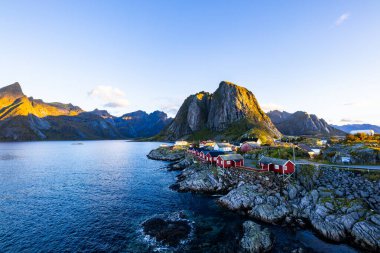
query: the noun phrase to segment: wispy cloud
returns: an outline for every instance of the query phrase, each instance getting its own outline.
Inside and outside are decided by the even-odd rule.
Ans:
[[[350,124],[357,123],[363,123],[363,121],[359,120],[350,119],[346,118],[344,118],[339,121],[342,123],[352,123]]]
[[[280,111],[284,110],[284,107],[280,105],[271,103],[267,104],[262,104],[261,107],[264,112],[267,112],[275,110],[280,110]]]
[[[175,117],[180,107],[183,102],[183,98],[175,97],[157,97],[153,100],[158,104],[157,108],[162,111],[168,114],[169,117]]]
[[[129,103],[125,96],[125,93],[119,89],[111,86],[102,86],[102,85],[96,87],[88,93],[89,96],[100,100],[104,103],[103,107],[113,108],[126,107],[130,104]]]
[[[341,25],[347,20],[348,20],[351,14],[348,12],[345,13],[338,17],[339,18],[335,21],[334,26],[337,27]]]

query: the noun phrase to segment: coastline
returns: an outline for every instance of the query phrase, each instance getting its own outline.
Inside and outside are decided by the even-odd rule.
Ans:
[[[159,152],[149,156],[150,159],[170,161],[174,163],[170,167],[172,168],[178,164],[183,164],[175,170],[181,170],[175,183],[169,188],[181,192],[189,192],[221,195],[216,201],[220,206],[236,212],[248,218],[265,223],[292,227],[296,226],[302,229],[311,229],[327,242],[340,243],[346,243],[359,249],[374,252],[380,249],[379,235],[380,229],[379,201],[378,190],[380,183],[369,181],[357,173],[328,169],[316,169],[309,166],[298,169],[296,175],[285,181],[282,176],[270,172],[260,173],[234,169],[223,169],[201,163],[188,163],[193,159],[191,155],[184,153],[182,159],[171,160],[164,154]]]

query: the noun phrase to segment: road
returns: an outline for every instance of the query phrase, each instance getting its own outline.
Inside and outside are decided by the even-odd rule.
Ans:
[[[376,170],[380,171],[380,165],[347,165],[329,164],[325,164],[311,161],[305,160],[298,160],[297,159],[296,164],[311,164],[315,165],[328,166],[340,168],[357,169],[372,170]]]

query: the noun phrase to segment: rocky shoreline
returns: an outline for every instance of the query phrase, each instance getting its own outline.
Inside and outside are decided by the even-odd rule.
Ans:
[[[367,251],[378,252],[380,248],[380,181],[370,181],[358,173],[327,168],[316,168],[312,166],[305,166],[297,168],[297,173],[285,181],[283,176],[270,172],[258,173],[249,171],[233,169],[224,169],[201,163],[193,163],[191,156],[183,153],[181,158],[178,154],[163,155],[161,160],[172,161],[175,156],[178,162],[170,167],[179,170],[183,169],[177,178],[177,182],[170,187],[175,190],[214,194],[223,194],[217,201],[222,206],[246,215],[252,219],[274,224],[280,224],[290,226],[311,227],[322,237],[329,241],[348,243]],[[265,250],[246,249],[242,248],[242,252],[261,252]],[[251,245],[247,240],[247,236],[243,235],[241,245],[244,238],[244,245]],[[250,231],[250,229],[244,227],[244,231]],[[265,240],[269,240],[266,235]]]
[[[156,160],[167,161],[171,162],[178,161],[184,158],[186,153],[186,151],[182,149],[178,150],[171,150],[167,148],[158,148],[151,151],[150,152],[147,156],[149,159]]]

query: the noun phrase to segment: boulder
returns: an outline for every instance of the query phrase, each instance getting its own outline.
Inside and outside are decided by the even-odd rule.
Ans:
[[[267,252],[271,250],[274,244],[274,237],[267,228],[262,229],[260,225],[252,221],[245,221],[243,224],[243,229],[244,233],[242,238],[240,241],[240,245],[242,252],[252,253]]]
[[[355,243],[366,249],[379,252],[380,250],[380,226],[368,220],[364,220],[366,221],[361,221],[356,223],[353,227],[351,233],[355,241]]]
[[[188,238],[191,232],[192,228],[188,220],[183,219],[176,217],[177,218],[171,217],[159,215],[159,216],[149,219],[142,223],[143,233],[155,239],[156,241],[169,246],[178,246],[180,243]]]

